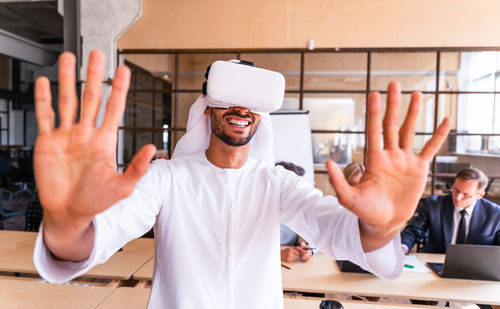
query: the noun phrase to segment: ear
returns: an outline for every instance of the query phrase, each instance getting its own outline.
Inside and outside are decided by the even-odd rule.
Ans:
[[[211,107],[207,106],[204,112],[205,115],[209,115],[210,113],[210,108]]]
[[[476,199],[480,199],[484,197],[485,193],[484,189],[481,193],[478,193],[478,198]]]

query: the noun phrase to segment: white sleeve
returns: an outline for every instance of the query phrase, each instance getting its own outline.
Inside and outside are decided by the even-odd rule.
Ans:
[[[323,252],[336,259],[349,260],[380,277],[386,279],[392,279],[397,277],[401,274],[403,267],[403,256],[398,235],[383,247],[370,253],[365,253],[362,248],[359,229],[358,217],[346,209],[340,206],[337,199],[332,196],[322,196],[322,192],[314,188],[306,181],[286,170],[278,168],[278,175],[281,186],[281,194],[280,205],[281,221],[309,242],[313,244]]]
[[[386,279],[395,279],[402,273],[403,269],[404,256],[401,249],[400,245],[401,241],[399,232],[394,238],[383,247],[371,252],[365,253],[366,259],[368,266],[368,270],[373,273],[376,272],[379,277]]]
[[[93,223],[95,232],[94,245],[91,255],[87,260],[80,262],[61,261],[54,259],[45,244],[43,238],[43,223],[41,227],[35,245],[33,260],[36,268],[42,278],[50,282],[64,282],[84,274],[96,265],[103,263],[118,250],[131,240],[141,236],[151,229],[162,206],[168,198],[169,191],[164,189],[170,188],[170,171],[165,160],[159,160],[152,163],[147,172],[138,183],[132,194],[94,217]]]

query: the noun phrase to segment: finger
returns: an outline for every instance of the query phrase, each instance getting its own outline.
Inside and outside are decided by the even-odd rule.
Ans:
[[[52,106],[52,98],[50,88],[50,82],[47,77],[41,77],[36,80],[35,85],[35,91],[34,95],[35,101],[35,112],[38,125],[38,133],[39,135],[50,133],[54,128],[54,121],[55,115]]]
[[[60,122],[60,127],[67,128],[71,127],[75,119],[77,106],[76,83],[76,75],[75,71],[76,59],[72,53],[68,52],[64,52],[59,59],[59,68],[58,72],[59,84],[59,94],[58,103]]]
[[[439,126],[435,131],[433,135],[429,141],[425,145],[422,150],[419,157],[429,162],[437,152],[448,135],[450,128],[450,121],[448,117],[445,117]]]
[[[131,192],[135,186],[137,182],[147,171],[150,163],[156,151],[156,147],[151,144],[142,147],[137,154],[133,157],[131,162],[125,171],[121,176],[121,181],[120,186],[125,190],[124,195],[128,196],[127,192]]]
[[[399,83],[393,81],[389,83],[386,104],[386,110],[383,122],[384,149],[396,149],[398,146],[398,118],[399,104],[401,100],[401,91]]]
[[[307,252],[303,252],[305,253],[301,254],[300,258],[302,262],[306,262],[309,261],[312,256],[311,252],[309,251]]]
[[[341,205],[348,209],[352,210],[354,189],[353,187],[349,185],[339,167],[332,161],[326,161],[326,167],[330,177],[330,181],[336,193],[338,198]]]
[[[312,252],[309,248],[305,248],[301,247],[298,249],[300,250],[300,254],[302,255],[311,254]]]
[[[84,92],[83,93],[82,100],[81,123],[88,125],[95,125],[96,120],[99,108],[102,98],[102,80],[105,58],[103,53],[97,50],[93,50],[90,55]]]
[[[120,120],[124,112],[125,107],[126,103],[126,99],[130,81],[130,70],[125,66],[119,66],[116,71],[115,76],[112,83],[112,91],[107,103],[106,109],[106,113],[104,118],[102,128],[112,132],[116,132],[118,128]]]
[[[412,92],[411,99],[409,108],[404,122],[399,132],[399,145],[401,149],[408,150],[412,150],[413,142],[416,130],[416,123],[420,109],[421,102],[422,98],[422,94],[419,92]]]
[[[366,129],[365,129],[367,136],[367,152],[377,151],[380,150],[381,134],[380,114],[381,112],[380,94],[377,92],[370,93],[368,98],[367,115]]]
[[[309,251],[313,250],[309,247],[309,245],[304,242],[301,242],[300,244],[300,248],[305,251]]]

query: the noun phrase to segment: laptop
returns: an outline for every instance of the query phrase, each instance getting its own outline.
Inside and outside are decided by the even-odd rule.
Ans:
[[[371,273],[367,271],[366,271],[356,264],[348,260],[336,260],[336,262],[341,272],[345,272],[364,273]]]
[[[447,249],[444,263],[426,263],[430,268],[440,276],[444,278],[471,279],[477,280],[500,281],[500,246],[470,245],[472,244],[450,244]]]

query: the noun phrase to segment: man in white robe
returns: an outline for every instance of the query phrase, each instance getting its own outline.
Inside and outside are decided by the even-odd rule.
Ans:
[[[414,92],[407,116],[398,136],[397,119],[400,90],[398,84],[390,83],[388,90],[388,105],[383,127],[384,149],[381,148],[380,95],[373,92],[369,98],[367,129],[368,142],[366,171],[360,184],[354,187],[348,185],[338,167],[332,161],[326,165],[340,202],[346,208],[340,208],[336,198],[326,197],[293,173],[268,163],[261,144],[249,143],[254,133],[265,137],[266,117],[240,105],[224,109],[211,106],[202,95],[191,109],[187,135],[201,122],[211,124],[206,141],[196,145],[179,145],[172,160],[157,160],[147,167],[155,152],[154,146],[146,145],[138,152],[125,172],[120,174],[115,169],[115,152],[118,124],[124,110],[130,75],[127,67],[118,67],[102,126],[96,129],[95,122],[100,100],[103,54],[94,50],[90,57],[86,86],[82,99],[81,119],[76,123],[75,58],[71,53],[61,54],[59,68],[59,106],[60,126],[55,130],[49,83],[46,78],[37,79],[35,90],[36,112],[39,129],[35,150],[35,174],[41,203],[44,208],[44,219],[36,244],[34,260],[39,273],[47,280],[57,282],[66,281],[83,274],[96,264],[102,263],[127,242],[155,227],[155,264],[149,308],[282,308],[282,296],[279,239],[279,222],[283,222],[327,254],[352,261],[383,278],[396,278],[402,271],[402,261],[399,236],[400,228],[412,215],[425,185],[429,162],[445,138],[449,129],[449,122],[446,118],[418,156],[412,153],[414,128],[421,96]]]

